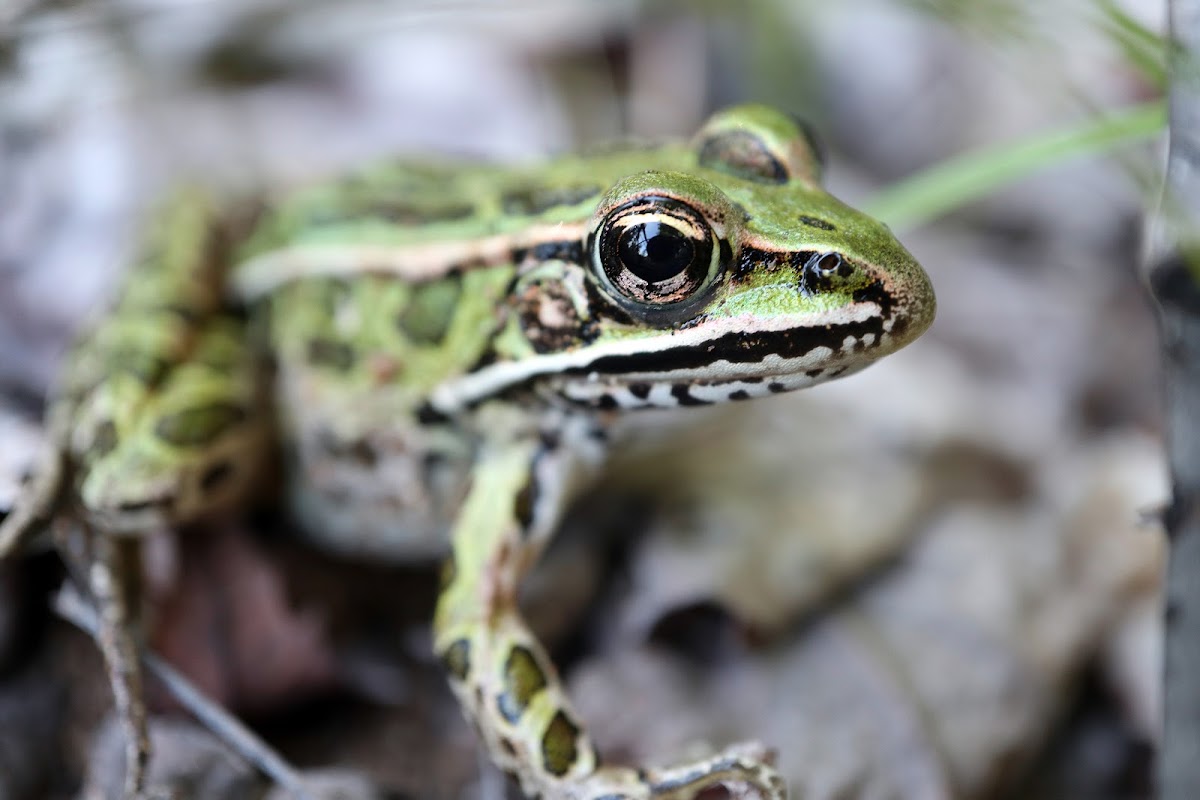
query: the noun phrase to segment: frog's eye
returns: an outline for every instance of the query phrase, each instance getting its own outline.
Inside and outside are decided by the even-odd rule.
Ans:
[[[824,160],[822,150],[810,127],[797,117],[760,105],[743,105],[715,113],[697,134],[694,144],[700,166],[729,174],[758,183],[781,184],[794,180],[813,185],[819,184]]]
[[[614,209],[602,220],[593,241],[593,260],[599,276],[621,298],[651,306],[668,306],[690,299],[703,289],[720,270],[720,248],[715,232],[703,214],[681,201],[656,195],[638,197]]]

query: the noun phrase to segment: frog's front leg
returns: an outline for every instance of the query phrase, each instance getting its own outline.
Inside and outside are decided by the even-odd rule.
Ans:
[[[552,663],[521,617],[517,606],[518,583],[535,561],[558,520],[567,491],[570,456],[553,438],[531,436],[486,448],[473,472],[471,489],[454,527],[452,557],[447,563],[435,620],[435,648],[449,673],[453,689],[479,731],[494,762],[519,781],[524,792],[532,797],[578,800],[652,799],[689,800],[707,789],[723,784],[739,797],[757,796],[777,800],[787,797],[783,781],[769,764],[768,754],[758,745],[738,745],[702,761],[659,770],[600,767],[595,749],[571,707]]]

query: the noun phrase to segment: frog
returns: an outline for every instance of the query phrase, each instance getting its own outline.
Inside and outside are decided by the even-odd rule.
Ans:
[[[115,304],[75,349],[45,420],[49,445],[21,500],[0,526],[0,556],[10,556],[47,528],[70,550],[68,531],[83,531],[79,574],[98,606],[102,648],[126,740],[125,796],[145,797],[149,751],[138,654],[140,543],[148,531],[244,507],[269,487],[318,546],[367,560],[427,554],[444,558],[433,624],[434,652],[490,759],[531,797],[585,800],[694,798],[719,785],[737,795],[784,799],[788,791],[765,744],[731,744],[711,756],[655,769],[602,762],[546,651],[517,607],[518,591],[573,499],[602,473],[615,423],[644,409],[678,411],[790,392],[854,373],[917,339],[931,325],[937,304],[928,275],[884,223],[845,204],[823,188],[824,158],[807,124],[768,105],[747,104],[716,111],[689,140],[612,146],[526,165],[397,160],[230,210],[203,191],[183,190],[167,204]]]

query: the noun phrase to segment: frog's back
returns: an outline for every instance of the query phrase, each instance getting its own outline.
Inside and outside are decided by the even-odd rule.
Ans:
[[[240,260],[252,271],[262,270],[262,262],[299,257],[303,251],[390,248],[424,247],[497,238],[520,240],[528,231],[547,226],[583,223],[611,184],[622,177],[651,169],[684,169],[695,156],[683,145],[629,146],[583,155],[564,155],[548,163],[533,165],[502,165],[448,161],[397,161],[371,168],[342,179],[294,192],[276,204],[241,251]],[[262,294],[292,276],[276,266],[276,278],[261,282],[245,275],[240,281],[248,294]],[[410,278],[423,281],[430,276],[426,271],[414,270]]]

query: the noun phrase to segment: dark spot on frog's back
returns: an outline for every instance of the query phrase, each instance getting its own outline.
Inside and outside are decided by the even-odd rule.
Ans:
[[[157,386],[164,378],[170,369],[170,363],[162,358],[149,353],[139,352],[121,352],[111,354],[111,359],[114,371],[120,371],[134,375],[140,382],[149,387]]]
[[[573,206],[583,202],[599,194],[602,188],[597,185],[569,186],[559,187],[538,185],[521,187],[504,192],[501,197],[501,205],[505,214],[516,216],[531,216],[543,213],[552,208],[562,206]]]
[[[314,227],[334,225],[347,222],[359,222],[364,219],[377,219],[403,226],[416,226],[455,222],[469,218],[477,212],[473,204],[459,203],[440,205],[415,203],[408,201],[381,198],[357,203],[349,203],[337,208],[325,207],[316,209],[307,216],[307,223]]]
[[[356,355],[352,346],[347,343],[325,338],[316,338],[308,340],[306,348],[306,354],[308,362],[315,366],[327,367],[340,372],[347,372],[353,367],[356,361]]]
[[[441,280],[420,284],[414,287],[411,298],[400,314],[397,323],[402,333],[417,344],[433,346],[439,345],[445,337],[454,318],[454,314],[462,292],[462,275],[456,272]]]
[[[816,217],[805,215],[800,215],[797,220],[802,224],[811,227],[827,231],[836,231],[836,226],[831,223]]]
[[[248,414],[245,408],[236,404],[219,402],[203,406],[185,409],[162,417],[155,425],[154,432],[162,440],[174,446],[185,447],[201,446],[210,443],[234,427],[246,421]]]
[[[106,419],[96,427],[90,450],[91,458],[101,458],[114,450],[118,439],[115,425],[112,419]]]
[[[784,165],[774,156],[763,142],[748,131],[731,130],[719,132],[703,141],[700,148],[698,159],[701,166],[755,182],[770,184],[780,184],[788,182],[789,176]]]

